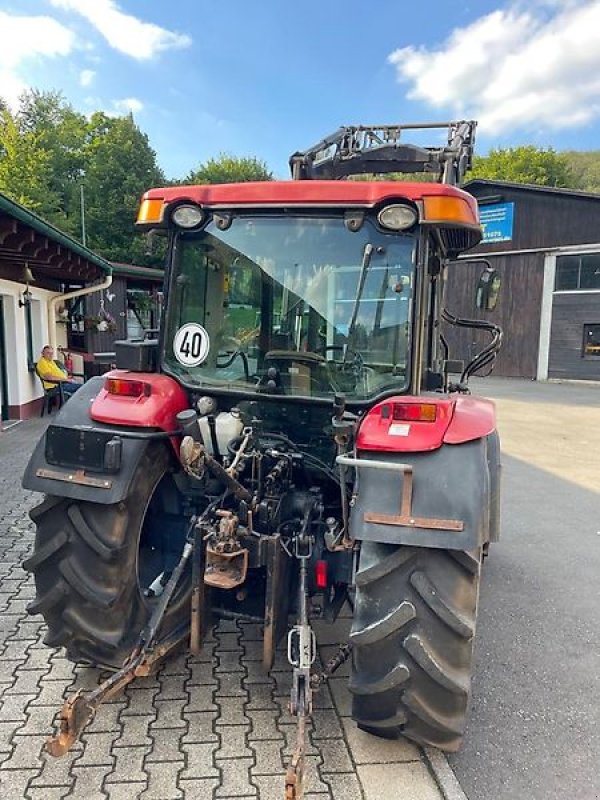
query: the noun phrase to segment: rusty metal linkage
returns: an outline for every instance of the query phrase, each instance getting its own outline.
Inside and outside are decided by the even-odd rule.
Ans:
[[[45,748],[50,755],[58,757],[64,755],[74,743],[88,723],[92,720],[101,703],[117,694],[136,677],[148,675],[155,664],[160,660],[184,638],[187,633],[162,643],[154,649],[153,645],[168,604],[173,594],[193,549],[192,534],[197,521],[197,517],[192,517],[180,559],[173,571],[162,594],[161,594],[148,622],[140,634],[137,644],[121,669],[109,677],[92,692],[84,693],[80,690],[65,702],[61,711],[59,733],[48,740]]]

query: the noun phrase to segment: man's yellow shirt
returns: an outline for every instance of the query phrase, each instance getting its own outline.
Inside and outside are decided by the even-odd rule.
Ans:
[[[65,380],[66,376],[65,372],[58,367],[53,360],[41,356],[36,365],[36,369],[39,375],[43,378],[55,378]],[[57,383],[51,383],[45,380],[43,380],[44,389],[51,389],[55,387]]]

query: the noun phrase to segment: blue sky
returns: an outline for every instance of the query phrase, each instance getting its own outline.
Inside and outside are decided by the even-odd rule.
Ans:
[[[287,156],[310,145],[342,124],[429,121],[466,117],[479,119],[478,152],[485,153],[491,146],[530,143],[562,149],[600,149],[600,0],[530,0],[526,2],[429,0],[422,3],[382,0],[376,3],[256,0],[149,2],[145,0],[0,0],[0,93],[14,106],[22,88],[59,89],[76,108],[87,113],[100,108],[114,114],[131,110],[159,156],[159,162],[169,176],[181,177],[202,161],[223,151],[239,155],[255,155],[265,160],[278,177],[287,177]]]

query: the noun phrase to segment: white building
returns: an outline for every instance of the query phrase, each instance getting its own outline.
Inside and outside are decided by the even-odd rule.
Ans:
[[[1,420],[26,419],[39,413],[43,395],[42,385],[33,368],[43,346],[49,343],[55,347],[66,346],[67,327],[61,322],[61,311],[67,298],[104,289],[110,285],[112,268],[110,263],[42,219],[0,193],[0,390]],[[74,371],[81,371],[81,364],[74,363]]]

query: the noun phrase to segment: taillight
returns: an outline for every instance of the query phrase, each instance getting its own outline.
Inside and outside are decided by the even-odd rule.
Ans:
[[[392,405],[392,420],[397,421],[414,422],[418,421],[425,422],[435,422],[437,414],[437,405],[430,403],[402,403],[394,402]]]
[[[150,384],[137,380],[128,380],[117,378],[107,378],[105,381],[105,389],[109,394],[132,397],[150,396],[152,388]]]
[[[328,585],[327,574],[327,562],[324,560],[317,560],[315,564],[315,580],[317,588],[322,589],[326,589]]]

